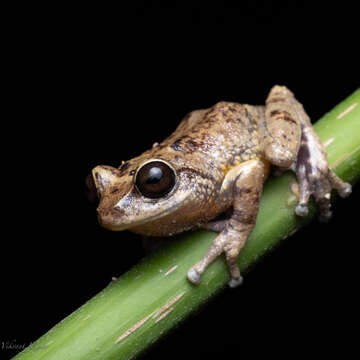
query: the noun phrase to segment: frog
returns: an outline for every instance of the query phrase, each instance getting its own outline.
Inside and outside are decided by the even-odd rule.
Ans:
[[[255,226],[264,183],[273,167],[282,171],[290,170],[295,173],[298,185],[298,202],[295,208],[296,215],[303,217],[309,213],[309,200],[312,195],[317,205],[320,220],[327,221],[331,216],[331,193],[334,188],[342,198],[351,194],[351,185],[343,181],[330,169],[324,146],[317,135],[303,106],[286,86],[276,85],[271,88],[264,105],[252,105],[221,101],[209,108],[192,111],[186,115],[172,134],[160,143],[154,143],[151,149],[132,159],[122,162],[119,167],[98,164],[92,171],[92,178],[99,200],[97,212],[100,225],[107,229],[115,231],[128,230],[145,236],[166,237],[197,228],[212,230],[218,233],[203,257],[187,271],[187,279],[197,286],[208,266],[223,253],[230,276],[229,286],[233,288],[244,282],[237,260]]]

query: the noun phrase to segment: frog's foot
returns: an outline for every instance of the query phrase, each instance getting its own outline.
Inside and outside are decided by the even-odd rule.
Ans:
[[[227,265],[232,279],[229,282],[229,286],[233,288],[239,286],[243,281],[237,262],[237,258],[240,251],[243,247],[245,243],[245,239],[240,237],[236,231],[225,228],[215,239],[204,257],[189,270],[187,274],[188,280],[192,283],[196,285],[200,283],[202,274],[204,273],[206,269],[223,251],[225,254]]]
[[[200,228],[207,230],[215,231],[220,233],[215,239],[204,257],[189,270],[187,274],[188,280],[192,283],[197,285],[200,284],[202,274],[203,274],[209,264],[214,260],[224,251],[225,239],[224,234],[227,233],[226,227],[229,221],[230,220],[221,219],[223,220],[215,220],[201,225]],[[234,283],[235,285],[236,280],[235,278]]]
[[[190,269],[187,274],[187,277],[190,282],[196,285],[200,284],[201,280],[201,276],[204,271],[206,266],[204,267],[202,263],[203,262],[199,262]],[[237,273],[239,274],[235,274],[235,277],[232,277],[228,284],[230,286],[229,287],[233,288],[237,287],[243,283],[243,277],[241,276],[239,271],[237,265],[235,265],[236,267],[235,271],[239,272]]]
[[[192,268],[187,273],[188,280],[192,283],[197,285],[200,284],[201,279],[201,275],[196,269]],[[243,278],[240,274],[237,278],[231,278],[231,279],[228,284],[230,286],[228,287],[234,288],[240,286],[243,282]]]
[[[295,209],[297,216],[306,216],[308,213],[308,202],[311,195],[313,195],[319,208],[319,217],[320,221],[327,221],[331,216],[330,204],[331,190],[336,189],[341,197],[347,197],[351,192],[351,185],[344,182],[329,168],[324,148],[316,134],[305,130],[302,136],[301,144],[296,161],[296,173],[299,186],[299,202]]]

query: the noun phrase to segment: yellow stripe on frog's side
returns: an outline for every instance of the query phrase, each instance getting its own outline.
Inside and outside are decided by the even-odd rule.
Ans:
[[[226,176],[228,172],[239,165],[245,161],[239,157],[238,159],[236,159],[234,163],[228,163],[221,166],[221,170],[223,174],[224,178]]]

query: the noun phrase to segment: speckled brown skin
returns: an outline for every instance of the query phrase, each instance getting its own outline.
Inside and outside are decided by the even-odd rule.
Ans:
[[[230,286],[237,286],[242,280],[237,264],[237,258],[255,224],[262,187],[267,175],[270,163],[283,168],[290,168],[296,171],[300,190],[299,204],[295,210],[298,215],[306,215],[309,196],[313,194],[320,207],[321,216],[327,219],[330,215],[330,190],[335,187],[343,197],[351,192],[351,186],[342,182],[328,167],[324,149],[301,105],[287,88],[276,85],[271,91],[264,106],[253,106],[227,102],[220,102],[209,109],[193,111],[185,117],[172,135],[141,155],[122,164],[118,169],[107,166],[98,166],[93,171],[94,180],[100,199],[98,210],[100,224],[112,230],[130,230],[137,233],[154,236],[168,236],[200,226],[206,227],[220,232],[205,256],[189,270],[188,277],[191,282],[198,283],[207,266],[224,251],[231,276]],[[176,174],[175,186],[164,197],[153,199],[143,196],[134,184],[137,172],[143,165],[154,160],[166,163]],[[231,212],[228,219],[210,222],[217,216],[227,210]]]

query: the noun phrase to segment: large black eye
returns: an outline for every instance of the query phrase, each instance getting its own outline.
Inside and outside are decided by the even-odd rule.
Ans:
[[[169,167],[166,163],[159,161],[153,161],[148,163],[147,163],[138,170],[136,177],[135,183],[138,189],[143,196],[150,198],[159,198],[165,195],[171,191],[175,184],[175,175],[174,170]]]

